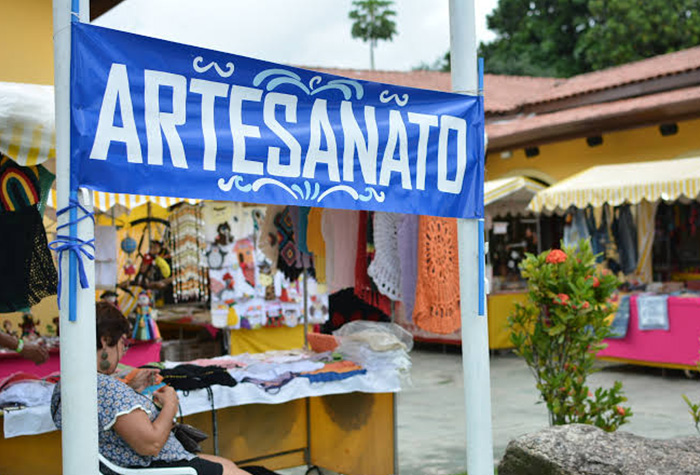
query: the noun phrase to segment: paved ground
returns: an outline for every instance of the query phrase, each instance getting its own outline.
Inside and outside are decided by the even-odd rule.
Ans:
[[[460,353],[454,349],[444,352],[441,346],[416,349],[412,354],[413,366],[413,385],[399,394],[398,405],[399,473],[403,475],[449,475],[462,472],[466,470],[465,437],[465,415],[463,395],[463,377]],[[685,393],[700,401],[700,380],[690,380],[680,371],[666,371],[622,365],[601,364],[602,371],[592,376],[590,387],[611,386],[615,380],[621,380],[635,416],[622,429],[642,436],[661,438],[697,435],[681,396]],[[494,453],[496,460],[501,458],[509,441],[517,436],[547,427],[546,407],[537,403],[537,395],[532,376],[522,361],[510,353],[492,356],[491,365]],[[283,472],[290,475],[304,474],[304,470],[296,469]]]

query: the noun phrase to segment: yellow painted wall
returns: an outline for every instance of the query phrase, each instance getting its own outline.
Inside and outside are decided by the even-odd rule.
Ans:
[[[28,83],[49,85],[53,84],[53,45],[52,0],[0,0],[0,48],[0,81]]]
[[[539,146],[540,154],[532,158],[527,158],[523,149],[512,150],[512,158],[503,159],[500,152],[488,154],[486,166],[486,180],[518,175],[525,175],[551,183],[555,182],[596,165],[670,159],[680,156],[700,156],[700,120],[678,122],[678,134],[662,137],[657,126],[603,134],[603,144],[596,147],[588,147],[585,138],[577,139]]]

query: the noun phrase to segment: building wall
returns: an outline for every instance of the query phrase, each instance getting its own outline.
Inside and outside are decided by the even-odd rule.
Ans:
[[[52,0],[0,0],[0,57],[0,81],[28,83],[49,85],[53,84],[53,45]]]
[[[622,131],[603,135],[603,143],[595,147],[589,147],[583,138],[539,146],[539,155],[528,159],[523,149],[513,150],[511,158],[502,158],[501,153],[491,153],[487,155],[486,170],[486,180],[494,179],[517,175],[523,175],[538,179],[551,184],[596,165],[672,159],[682,156],[700,156],[700,119],[678,122],[678,134],[664,137],[660,134],[658,126]]]

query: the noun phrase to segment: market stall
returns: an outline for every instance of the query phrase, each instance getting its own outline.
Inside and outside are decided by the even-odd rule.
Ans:
[[[697,304],[697,277],[700,270],[700,238],[698,232],[700,181],[700,158],[692,157],[661,161],[597,166],[566,179],[537,194],[528,207],[534,212],[568,214],[568,223],[564,232],[564,240],[571,244],[582,238],[590,239],[595,252],[600,253],[599,261],[601,266],[619,275],[623,281],[617,313],[611,320],[616,335],[605,341],[608,345],[598,357],[647,365],[695,369],[700,347],[700,310]]]
[[[300,205],[314,205],[329,210],[333,209],[350,210],[353,219],[348,219],[348,212],[339,211],[327,219],[334,222],[324,226],[325,210],[320,222],[326,242],[325,257],[334,261],[325,268],[333,270],[332,278],[326,276],[335,286],[340,282],[347,282],[347,275],[342,275],[338,270],[346,270],[348,261],[355,272],[349,287],[355,289],[355,297],[373,305],[385,313],[390,313],[391,300],[386,294],[398,291],[400,286],[389,278],[382,278],[382,272],[391,271],[391,261],[375,265],[376,273],[372,278],[371,264],[382,261],[374,257],[373,246],[386,252],[395,250],[397,242],[369,241],[377,238],[368,229],[382,229],[391,239],[391,231],[395,233],[400,220],[385,211],[452,217],[478,217],[480,213],[480,187],[483,162],[480,149],[480,141],[483,134],[483,117],[482,102],[473,98],[418,90],[406,90],[403,96],[401,107],[408,101],[409,94],[416,102],[406,109],[414,111],[407,115],[413,118],[414,126],[408,129],[402,112],[390,109],[386,104],[393,99],[386,90],[379,89],[390,87],[397,99],[403,88],[360,82],[319,75],[311,77],[312,73],[292,68],[280,69],[271,69],[268,63],[259,64],[246,58],[232,57],[236,61],[244,66],[234,79],[239,80],[239,75],[243,76],[242,82],[257,87],[266,82],[266,102],[281,101],[272,105],[272,117],[266,111],[264,117],[257,117],[257,124],[265,124],[280,137],[290,147],[288,159],[290,163],[280,163],[279,143],[273,140],[260,144],[250,139],[247,145],[250,149],[246,158],[245,143],[246,137],[236,136],[237,130],[232,122],[230,129],[219,130],[217,125],[216,133],[234,135],[227,147],[233,142],[234,171],[242,174],[232,176],[226,175],[214,180],[206,172],[216,170],[217,155],[215,142],[213,154],[209,154],[213,143],[207,138],[204,142],[203,173],[195,168],[203,166],[189,155],[189,165],[179,151],[189,150],[202,151],[201,143],[189,144],[184,148],[180,140],[185,137],[199,137],[198,133],[190,134],[184,132],[177,138],[177,129],[168,127],[162,129],[168,145],[170,156],[165,155],[166,167],[151,167],[155,165],[163,165],[163,156],[154,158],[151,154],[153,143],[149,144],[148,164],[135,156],[140,155],[132,139],[151,141],[156,140],[151,133],[133,135],[126,141],[114,135],[114,128],[131,126],[125,122],[122,126],[115,126],[110,117],[103,117],[103,111],[125,106],[123,102],[100,108],[98,104],[108,100],[109,94],[101,97],[105,87],[116,87],[117,81],[125,80],[124,72],[116,66],[101,65],[96,69],[105,68],[81,82],[82,86],[75,90],[89,95],[94,93],[100,96],[88,100],[73,113],[86,114],[84,123],[97,129],[89,132],[83,131],[74,136],[74,148],[84,155],[74,176],[79,184],[104,192],[155,194],[164,196],[179,193],[201,199]],[[375,407],[379,425],[363,426],[358,440],[353,443],[353,452],[346,457],[359,460],[360,454],[371,453],[370,447],[382,452],[376,456],[364,459],[359,466],[337,466],[346,473],[390,473],[394,471],[393,454],[394,450],[393,431],[386,431],[386,426],[395,420],[393,410],[387,411],[393,400],[392,393],[398,388],[381,386],[389,380],[369,373],[366,377],[356,381],[367,381],[368,386],[332,390],[330,394],[358,391],[381,394],[376,399],[372,397],[352,398],[359,412],[372,415]],[[307,420],[321,403],[328,416],[312,417],[315,430],[306,425],[306,436],[312,443],[301,448],[309,449],[304,457],[296,460],[317,463],[333,468],[332,459],[323,448],[331,441],[340,441],[352,432],[358,437],[357,427],[342,427],[343,417],[332,412],[348,405],[346,400],[327,404],[321,400],[311,399],[306,404]],[[298,93],[297,87],[306,92],[310,98],[300,97],[309,103],[297,110],[299,114],[311,114],[311,137],[303,138],[303,146],[309,150],[305,159],[304,170],[304,180],[298,183],[294,180],[298,175],[288,175],[288,168],[300,167],[300,163],[295,164],[294,147],[290,146],[290,140],[301,140],[300,136],[290,139],[278,122],[282,118],[275,118],[275,105],[287,108],[296,107],[296,98],[293,103],[283,101],[296,96],[289,93]],[[449,244],[450,284],[459,292],[458,269],[456,265],[456,243],[457,227],[455,222],[439,218],[422,218],[418,223],[419,229],[423,229],[421,236],[444,236],[443,230],[449,229]],[[363,128],[373,126],[375,119],[381,126],[383,154],[375,149],[374,155],[367,149],[363,154],[362,147],[372,147],[371,140],[368,145],[349,101],[355,95],[358,102],[365,94],[370,98],[364,101],[377,110],[377,117],[365,116],[365,121],[359,121]],[[93,38],[82,45],[91,48],[100,45],[107,50],[123,42],[131,44],[136,36],[108,30],[84,26],[74,26],[74,35],[105,35],[102,39]],[[293,212],[287,207],[275,213],[266,213],[274,218],[281,217],[274,233],[278,238],[277,247],[278,258],[283,258],[288,251],[297,251],[301,248],[286,245],[290,235],[285,216]],[[147,62],[151,68],[160,63],[163,69],[172,68],[177,62],[164,64],[162,59],[169,56],[162,51],[157,53],[158,48],[173,49],[173,44],[138,37],[140,41],[147,42],[154,52],[146,48],[140,52],[149,58],[137,60]],[[334,172],[339,172],[338,158],[341,154],[329,153],[331,145],[336,148],[335,136],[340,137],[347,128],[355,135],[346,136],[344,161],[343,176],[346,184],[338,184]],[[329,252],[326,228],[331,234],[331,241],[339,247],[355,234],[356,253],[338,253],[333,247]],[[261,163],[249,157],[264,157],[260,150],[270,152],[267,165],[274,172],[270,175],[259,179],[256,163],[262,167]],[[234,97],[233,91],[230,100],[254,104],[244,108],[249,115],[260,114],[254,103],[261,101],[254,96]],[[78,315],[72,299],[68,299],[69,321],[89,317],[89,305],[80,304],[85,312]],[[459,321],[459,306],[452,297],[446,306],[450,311],[449,322],[440,322],[452,326]],[[431,203],[421,199],[421,193],[413,191],[413,181],[420,192],[429,186],[430,192],[440,195],[441,199]],[[190,123],[181,126],[185,129],[208,126],[203,109],[201,115]],[[222,299],[226,306],[226,323],[230,324],[230,318],[245,313],[236,308],[231,313],[231,304]],[[427,320],[431,314],[429,295],[422,295],[422,300],[416,296],[416,301],[426,305],[424,316]],[[232,86],[232,91],[237,88],[239,93],[263,92],[248,86]],[[131,181],[120,177],[149,175],[159,179]],[[332,110],[330,118],[327,105],[330,100],[343,103],[342,107]],[[410,144],[412,148],[410,154],[418,156],[418,166],[414,169],[406,148]],[[309,93],[308,88],[299,78],[304,77],[312,90],[326,79],[328,84]],[[436,101],[440,104],[441,116],[431,115],[432,105]],[[182,221],[187,221],[192,214],[197,221],[197,209],[183,214]],[[171,100],[175,108],[175,90],[180,86],[164,84],[173,90]],[[313,234],[309,232],[311,225],[309,216],[309,226],[298,228],[307,232],[309,244]],[[74,253],[72,257],[75,263],[81,256],[75,248],[65,249]],[[328,392],[304,394],[293,399],[319,396]],[[70,288],[78,289],[78,283],[74,280],[63,284]],[[466,141],[468,127],[474,130],[468,135],[476,138],[473,143]],[[294,267],[305,275],[308,268],[302,264]],[[230,160],[221,160],[220,168],[230,167]],[[321,96],[328,96],[328,100],[311,97],[326,90]],[[88,204],[89,200],[75,192],[74,196]],[[439,135],[440,139],[431,144],[430,135]],[[241,121],[241,116],[230,115],[230,121]],[[245,278],[245,268],[239,259],[239,269]],[[376,211],[373,215],[364,211],[357,214],[357,209]],[[353,172],[362,183],[358,186],[353,179]],[[91,273],[89,264],[87,272],[89,289]],[[306,295],[308,282],[305,277],[303,289]],[[249,138],[256,136],[248,129],[245,133]],[[83,209],[78,210],[74,201],[72,206],[77,215]],[[339,432],[332,427],[331,422],[343,430]],[[191,54],[187,52],[185,61],[189,63]],[[61,351],[69,354],[69,348],[64,346]],[[287,459],[281,466],[289,466],[291,462]],[[271,92],[281,85],[282,92]],[[79,94],[74,94],[74,101],[80,101]],[[79,142],[83,140],[92,141],[91,145]],[[110,147],[111,142],[122,142],[116,146]],[[89,85],[97,77],[99,84]],[[354,151],[357,151],[358,161],[354,161]],[[375,421],[375,417],[368,417],[367,422]],[[367,163],[373,159],[374,169]],[[174,45],[179,48],[192,49],[181,45]],[[212,308],[212,318],[216,310],[221,308]],[[270,401],[252,400],[248,403]],[[221,276],[221,281],[232,280]],[[163,152],[161,136],[160,154]],[[219,98],[228,95],[214,94]],[[89,159],[86,152],[92,150]],[[304,261],[302,256],[295,262]],[[383,289],[380,282],[388,285]],[[182,65],[176,67],[189,70]],[[143,88],[134,84],[132,88]],[[192,166],[194,170],[183,170]],[[59,187],[59,198],[63,191]],[[347,227],[349,222],[356,225]],[[138,127],[143,127],[139,119]],[[156,95],[160,94],[157,86]],[[126,93],[122,90],[117,95]],[[471,304],[476,308],[476,301]]]
[[[486,273],[490,283],[490,292],[488,296],[489,320],[489,349],[494,350],[511,348],[510,334],[507,328],[507,319],[511,312],[515,303],[524,301],[526,285],[519,272],[518,265],[526,252],[535,253],[540,247],[540,219],[526,209],[534,194],[546,188],[543,184],[526,177],[518,176],[508,178],[486,181],[484,185],[485,223],[488,245]],[[461,344],[461,333],[459,329],[446,334],[441,334],[421,327],[411,320],[410,308],[401,307],[397,313],[397,321],[419,341],[448,344]],[[545,218],[549,227],[550,218]]]

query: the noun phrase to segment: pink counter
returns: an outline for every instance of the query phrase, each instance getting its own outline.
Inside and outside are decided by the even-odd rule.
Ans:
[[[50,351],[50,357],[48,361],[41,365],[36,365],[32,362],[24,359],[14,353],[0,353],[0,380],[16,372],[24,372],[37,375],[42,378],[60,370],[59,349],[54,349]],[[140,366],[147,363],[160,361],[161,342],[144,342],[138,341],[133,343],[121,361],[122,364],[130,366]]]
[[[639,331],[636,296],[630,296],[630,315],[628,331],[626,337],[622,339],[606,339],[608,347],[598,353],[598,357],[605,358],[614,358],[661,366],[694,368],[700,358],[700,298],[668,297],[669,331],[659,330]]]

